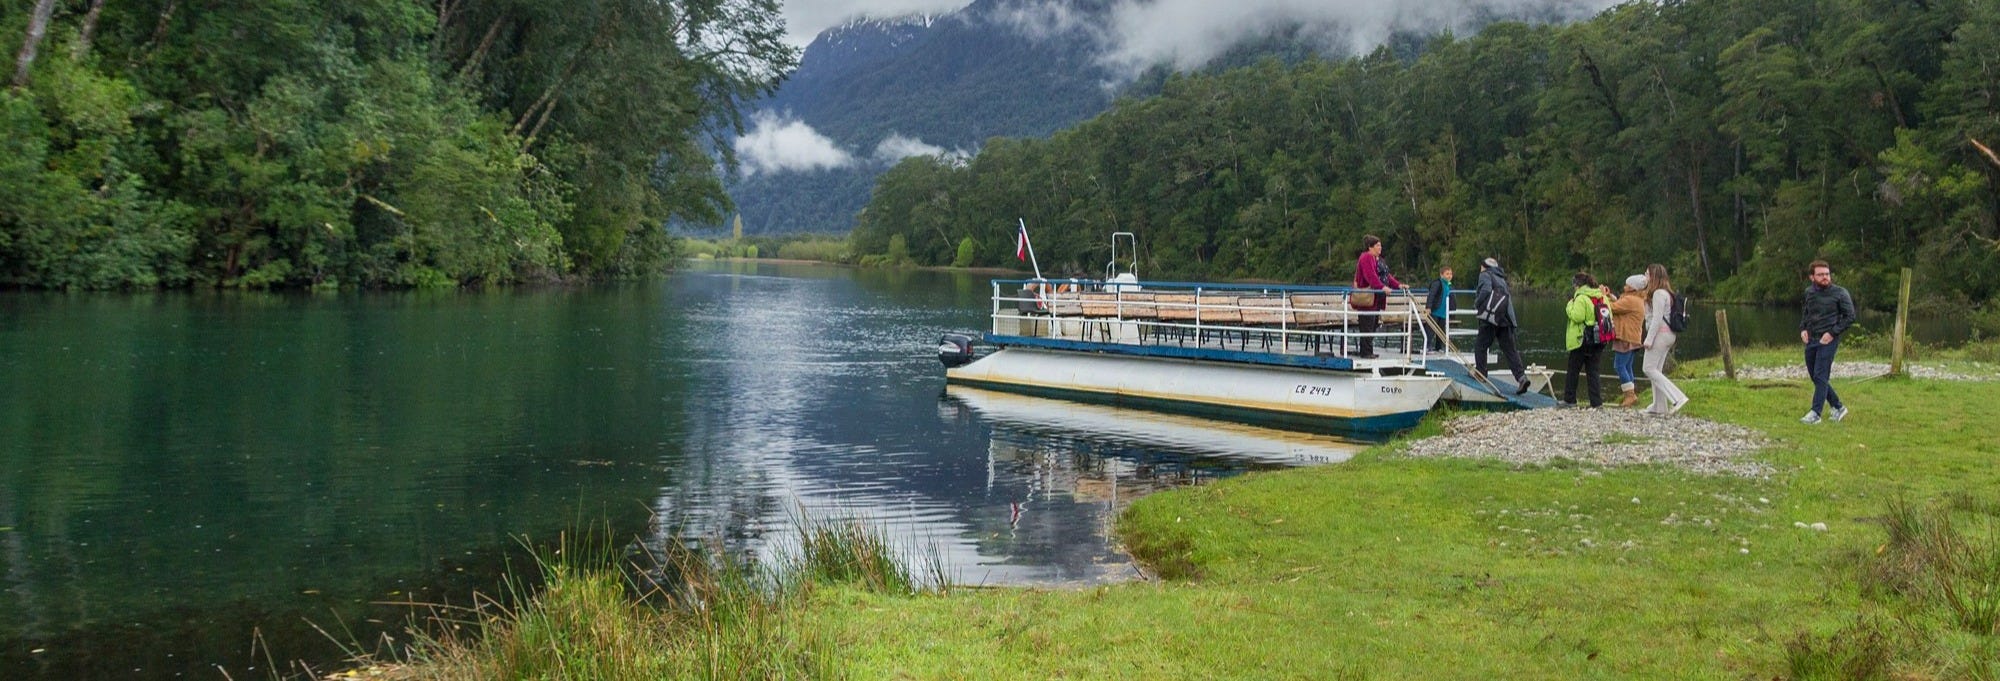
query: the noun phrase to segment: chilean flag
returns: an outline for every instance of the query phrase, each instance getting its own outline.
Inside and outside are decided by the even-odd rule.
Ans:
[[[1029,241],[1024,222],[1019,229],[1017,240],[1017,260],[1026,261]]]

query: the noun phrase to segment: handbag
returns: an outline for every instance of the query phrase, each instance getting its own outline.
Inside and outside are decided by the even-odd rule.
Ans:
[[[1372,291],[1356,291],[1349,294],[1348,299],[1349,306],[1352,308],[1372,308],[1376,305],[1377,299],[1377,294]]]

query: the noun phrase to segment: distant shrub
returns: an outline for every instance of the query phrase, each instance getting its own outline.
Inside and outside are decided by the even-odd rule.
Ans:
[[[826,262],[845,262],[850,259],[848,242],[844,239],[822,237],[818,238],[805,238],[780,244],[777,251],[778,257],[786,259],[807,260]]]
[[[952,262],[952,267],[968,267],[972,265],[976,254],[976,245],[972,237],[966,236],[959,242],[955,258]]]

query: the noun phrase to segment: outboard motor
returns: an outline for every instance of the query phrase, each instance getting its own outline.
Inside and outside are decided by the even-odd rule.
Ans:
[[[974,359],[973,340],[971,336],[963,334],[944,334],[939,340],[939,360],[945,368],[955,368],[969,363]]]

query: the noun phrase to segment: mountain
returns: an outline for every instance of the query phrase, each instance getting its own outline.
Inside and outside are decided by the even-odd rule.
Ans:
[[[1472,31],[1493,22],[1565,23],[1615,0],[1432,0],[1391,4],[1400,9],[1384,19],[1357,5],[1300,3],[1270,17],[1206,4],[1165,6],[1121,0],[979,0],[948,14],[861,19],[821,32],[804,52],[800,68],[752,114],[751,151],[737,147],[747,170],[729,187],[748,234],[850,232],[878,176],[902,158],[918,153],[969,156],[995,137],[1041,138],[1106,111],[1117,96],[1152,97],[1176,70],[1219,71],[1273,58],[1289,63],[1385,46],[1394,57],[1411,63],[1441,30]],[[1176,65],[1165,60],[1180,49],[1195,57]],[[1181,14],[1198,7],[1199,18]]]
[[[748,233],[820,232],[841,234],[851,229],[877,175],[911,152],[882,150],[884,140],[897,140],[888,146],[971,153],[995,136],[1042,137],[1104,111],[1112,101],[1114,76],[1095,61],[1097,39],[1084,30],[1030,30],[1018,20],[1022,7],[1047,4],[1022,0],[981,0],[950,14],[859,20],[824,31],[806,48],[799,70],[752,114],[752,121],[798,121],[824,136],[851,157],[844,168],[750,172],[729,188]],[[1068,3],[1080,12],[1101,11],[1105,2],[1088,0]]]

